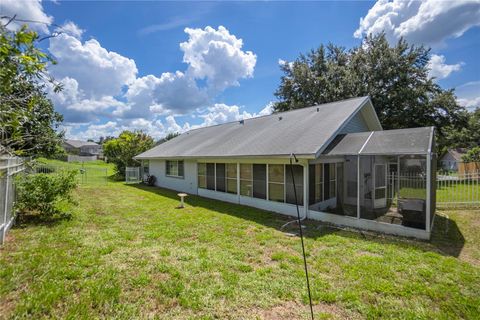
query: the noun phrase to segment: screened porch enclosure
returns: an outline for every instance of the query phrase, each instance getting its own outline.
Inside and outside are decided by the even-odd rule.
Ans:
[[[435,208],[435,184],[436,160],[433,151],[434,147],[433,128],[428,128],[408,129],[370,132],[341,135],[334,140],[319,159],[312,161],[309,166],[309,210],[357,219],[383,225],[393,225],[430,232]]]

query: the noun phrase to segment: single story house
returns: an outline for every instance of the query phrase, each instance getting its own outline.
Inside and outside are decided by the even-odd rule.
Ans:
[[[94,142],[68,139],[63,142],[63,147],[68,154],[83,156],[97,156],[102,152],[102,147],[98,144]]]
[[[136,160],[142,160],[145,170],[156,177],[158,186],[210,198],[259,208],[287,215],[296,216],[293,175],[302,217],[329,222],[334,224],[406,236],[429,239],[435,210],[435,177],[436,167],[434,132],[432,127],[383,131],[370,98],[361,97],[331,103],[191,130],[136,156]],[[299,161],[289,165],[292,153]]]
[[[458,164],[462,162],[463,162],[462,157],[467,153],[466,149],[461,148],[458,148],[454,149],[448,149],[446,153],[442,156],[440,157],[439,161],[442,168],[449,171],[458,171]]]

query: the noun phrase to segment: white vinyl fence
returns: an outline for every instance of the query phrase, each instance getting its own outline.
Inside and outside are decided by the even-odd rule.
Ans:
[[[126,167],[125,174],[125,183],[138,183],[142,182],[141,176],[140,173],[140,167]]]
[[[24,170],[24,164],[22,159],[14,157],[7,156],[0,158],[0,244],[4,243],[8,231],[11,227],[15,218],[14,207],[16,196],[16,191],[14,181],[15,175]]]
[[[476,173],[447,175],[437,174],[436,179],[436,204],[437,208],[458,208],[462,207],[473,208],[480,208],[480,172],[474,172]],[[426,199],[426,177],[418,175],[404,174],[398,175],[394,173],[388,175],[387,194],[387,198],[395,202],[400,192],[400,197],[420,199]]]
[[[448,175],[437,175],[437,207],[480,207],[480,172],[472,172],[472,173]]]

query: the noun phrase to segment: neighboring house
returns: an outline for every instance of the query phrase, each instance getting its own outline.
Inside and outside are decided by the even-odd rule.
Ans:
[[[463,162],[462,157],[467,153],[466,149],[461,148],[457,148],[455,149],[448,149],[446,153],[440,158],[440,164],[443,169],[451,171],[458,171],[458,163],[459,163]]]
[[[77,155],[82,156],[98,156],[101,152],[102,150],[100,145],[94,142],[67,139],[67,140],[64,141],[63,146],[66,152],[69,154]]]
[[[295,199],[292,170],[302,217],[329,222],[335,224],[425,239],[430,237],[435,207],[435,172],[434,131],[432,127],[383,131],[369,96],[342,101],[192,130],[182,134],[135,157],[143,162],[149,174],[156,176],[158,186],[229,202],[242,204],[296,217]],[[293,153],[298,161],[292,160]]]

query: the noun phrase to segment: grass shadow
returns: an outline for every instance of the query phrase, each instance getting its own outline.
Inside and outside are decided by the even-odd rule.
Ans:
[[[21,214],[16,217],[13,227],[14,228],[22,229],[33,226],[40,226],[53,227],[64,221],[71,220],[72,216],[71,214],[53,215],[55,216],[46,217],[36,214]]]
[[[430,241],[431,244],[440,250],[443,254],[451,256],[458,257],[460,254],[465,244],[465,238],[460,229],[455,221],[444,215],[435,214],[434,224]]]
[[[315,239],[331,234],[335,234],[345,238],[358,239],[385,244],[392,244],[404,247],[413,247],[418,248],[424,251],[434,251],[443,255],[448,256],[458,257],[465,243],[465,239],[455,221],[446,217],[436,214],[434,230],[430,241],[426,241],[410,238],[382,234],[358,229],[337,227],[331,224],[313,220],[307,220],[302,223],[307,227],[303,230],[304,237]],[[287,233],[298,235],[298,223],[293,223],[285,228],[281,227],[286,223],[295,219],[294,217],[284,215],[269,211],[243,205],[226,202],[194,195],[189,195],[185,200],[186,205],[192,207],[199,207],[247,220]],[[180,201],[176,191],[169,189],[149,186],[142,184],[127,184],[130,187],[154,193],[161,196]]]

